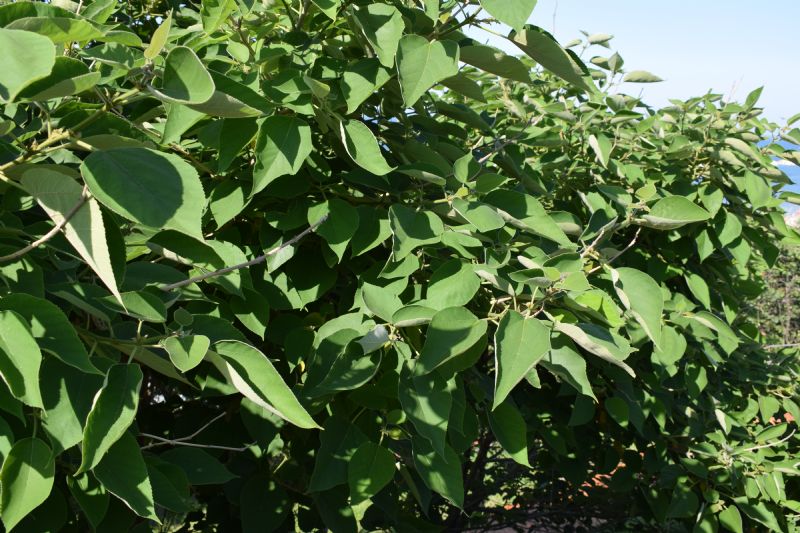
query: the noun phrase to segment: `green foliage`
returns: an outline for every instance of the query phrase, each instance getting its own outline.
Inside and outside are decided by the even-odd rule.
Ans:
[[[7,529],[265,531],[462,530],[491,524],[496,497],[525,511],[582,503],[584,483],[606,475],[610,522],[624,512],[656,528],[794,531],[799,517],[796,352],[762,346],[771,335],[751,309],[782,246],[800,242],[782,220],[780,192],[789,181],[771,159],[800,160],[780,139],[798,143],[800,133],[760,118],[757,90],[739,105],[712,93],[658,110],[618,91],[620,82],[658,82],[648,71],[625,71],[621,55],[595,56],[587,64],[540,28],[524,25],[536,1],[334,0],[151,2],[84,1],[0,4],[0,375],[0,515]],[[468,38],[462,30],[500,21],[523,56],[512,56]],[[582,51],[609,46],[611,35],[588,35]]]

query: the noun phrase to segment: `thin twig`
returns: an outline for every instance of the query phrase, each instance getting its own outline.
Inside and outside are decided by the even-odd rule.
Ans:
[[[313,232],[328,219],[329,215],[327,213],[318,221],[288,241],[251,260],[246,262],[199,275],[188,279],[161,287],[162,291],[167,292],[210,278],[226,274],[238,270],[256,265],[262,263],[270,256],[278,253],[284,249],[295,244],[309,234]]]
[[[582,258],[595,249],[600,240],[604,237],[606,230],[605,225],[600,231],[596,238],[581,252],[580,257]]]
[[[525,135],[527,129],[535,125],[543,118],[541,117],[532,117],[523,128],[523,129],[514,136],[503,141],[496,140],[494,147],[477,161],[480,166],[487,162],[492,156],[501,151],[507,146],[515,142]]]
[[[300,29],[307,16],[310,8],[311,0],[303,0],[300,13],[294,27],[296,31]]]
[[[619,252],[612,257],[607,261],[600,265],[592,269],[588,272],[589,274],[593,273],[602,268],[610,264],[635,245],[636,242],[641,231],[641,227],[639,227],[636,232],[633,238],[624,249]]]
[[[737,455],[741,453],[755,451],[760,449],[769,448],[778,444],[780,444],[788,440],[795,434],[796,430],[793,429],[790,434],[784,437],[777,441],[744,449],[734,453]]]
[[[140,436],[152,439],[158,441],[157,443],[153,443],[143,446],[142,449],[147,449],[161,445],[168,445],[194,447],[198,448],[215,449],[239,452],[248,450],[251,446],[237,447],[232,447],[217,445],[205,444],[201,444],[169,439],[146,433],[139,433]]]
[[[14,260],[19,258],[48,241],[61,231],[75,214],[83,207],[88,198],[86,185],[84,187],[80,199],[67,213],[61,221],[56,224],[53,228],[40,238],[21,249],[8,255],[0,257],[0,262],[5,262]]]
[[[159,443],[153,443],[146,446],[146,448],[162,445],[184,443],[184,444],[197,436],[219,419],[223,418],[228,413],[222,412],[213,418],[199,429],[187,436],[174,439],[168,439],[144,433],[140,434],[159,441]],[[213,445],[205,445],[203,446],[217,447]]]

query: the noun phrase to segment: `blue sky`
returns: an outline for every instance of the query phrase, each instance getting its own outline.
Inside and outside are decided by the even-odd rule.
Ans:
[[[609,33],[615,36],[610,45],[624,58],[626,70],[649,70],[666,81],[656,84],[625,84],[622,91],[636,95],[642,89],[646,101],[657,106],[666,105],[669,98],[686,98],[703,94],[710,89],[743,101],[748,92],[762,85],[764,89],[760,103],[767,117],[780,123],[800,110],[800,62],[798,58],[798,25],[800,21],[800,0],[770,0],[763,2],[748,0],[706,0],[659,2],[640,0],[539,0],[530,21],[552,32],[555,12],[555,35],[562,44],[580,35],[580,29],[592,33]],[[473,37],[518,54],[517,49],[486,33],[470,33]],[[583,59],[587,60],[593,55],[610,55],[610,51],[595,46]]]

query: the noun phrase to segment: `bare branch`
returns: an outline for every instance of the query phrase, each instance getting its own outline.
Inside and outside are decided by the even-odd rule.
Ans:
[[[327,213],[318,221],[288,241],[249,261],[203,274],[178,282],[161,287],[162,291],[167,292],[210,278],[226,274],[238,270],[250,267],[264,262],[270,256],[278,253],[284,249],[295,244],[309,234],[313,232],[328,219],[329,215]]]
[[[66,214],[63,219],[44,235],[40,238],[21,249],[8,255],[0,257],[0,262],[5,262],[14,260],[19,258],[48,241],[61,231],[75,214],[79,211],[88,199],[87,188],[85,185],[80,198],[80,199]]]
[[[195,443],[178,440],[169,439],[146,433],[140,433],[139,435],[159,442],[149,444],[142,447],[142,449],[147,449],[162,445],[168,445],[194,447],[198,448],[215,449],[239,452],[245,451],[250,448],[250,446],[238,447],[232,447],[217,445]]]
[[[158,441],[144,446],[143,449],[146,449],[163,445],[180,445],[192,447],[198,447],[214,449],[220,449],[232,451],[245,451],[249,446],[237,448],[215,445],[200,444],[189,442],[194,438],[201,433],[215,422],[225,416],[226,412],[222,412],[208,422],[199,429],[187,436],[174,439],[169,439],[146,433],[141,433],[139,435]]]

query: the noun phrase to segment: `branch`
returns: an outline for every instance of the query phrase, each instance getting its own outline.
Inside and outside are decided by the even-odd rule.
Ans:
[[[750,452],[755,451],[760,449],[769,448],[776,445],[784,442],[788,440],[795,434],[796,430],[792,430],[791,433],[777,441],[771,443],[767,443],[762,445],[755,446],[741,450],[735,453],[735,455],[746,452]]]
[[[181,445],[185,446],[215,449],[219,449],[231,451],[245,451],[250,447],[236,448],[224,446],[192,443],[188,441],[200,434],[212,424],[226,415],[226,413],[222,412],[196,431],[187,436],[174,439],[169,439],[146,433],[140,433],[140,435],[157,441],[156,443],[150,443],[141,449],[146,449],[162,445]]]
[[[583,258],[588,254],[592,252],[600,241],[604,236],[606,231],[606,227],[602,227],[600,231],[596,238],[592,241],[588,247],[587,247],[581,252],[580,257]]]
[[[265,261],[267,257],[278,253],[284,249],[295,244],[306,236],[314,231],[330,217],[327,213],[315,223],[288,241],[249,261],[203,274],[178,282],[161,287],[162,291],[167,292],[210,278],[226,274],[238,270],[256,265]]]
[[[525,135],[527,128],[536,125],[541,120],[543,116],[532,117],[522,129],[521,131],[517,133],[514,137],[508,138],[502,141],[496,140],[493,148],[478,160],[478,164],[482,165],[488,161],[492,156],[501,151],[507,146],[514,143]]]
[[[151,443],[141,448],[146,449],[161,445],[169,445],[193,447],[199,448],[214,449],[239,452],[248,450],[251,446],[238,447],[240,448],[217,445],[205,444],[200,444],[178,440],[167,439],[154,435],[146,433],[141,433],[138,435],[158,441],[158,443]]]
[[[14,260],[19,258],[48,241],[61,231],[75,214],[79,211],[88,199],[87,191],[87,187],[84,185],[80,200],[66,214],[62,220],[56,224],[53,228],[40,238],[21,249],[8,255],[0,257],[0,262],[5,262]]]
[[[287,0],[281,0],[286,10],[288,16],[293,27],[296,26],[296,21],[292,13],[290,5],[287,2]]]
[[[311,0],[303,0],[300,12],[294,26],[295,30],[299,30],[308,14],[310,8]]]
[[[593,273],[602,268],[610,264],[635,245],[636,242],[641,231],[641,227],[639,227],[636,232],[633,238],[624,249],[620,251],[612,257],[607,261],[600,265],[592,269],[588,272],[589,274]]]

